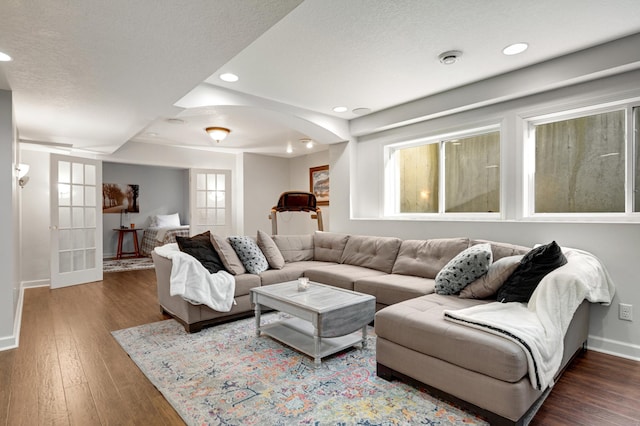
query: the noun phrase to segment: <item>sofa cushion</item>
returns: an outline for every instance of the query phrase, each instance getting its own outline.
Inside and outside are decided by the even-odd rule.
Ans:
[[[304,275],[304,271],[308,268],[331,265],[336,263],[313,261],[302,261],[300,262],[296,262],[286,263],[284,267],[278,270],[274,269],[270,269],[260,273],[261,283],[262,286],[295,280]]]
[[[272,238],[286,262],[290,262],[309,261],[314,260],[314,238],[312,234],[308,234],[306,235],[274,235]]]
[[[354,286],[355,291],[375,296],[377,305],[390,305],[404,301],[413,298],[429,294],[434,292],[435,283],[434,279],[418,277],[416,276],[396,274],[387,274],[378,276],[362,278],[355,281]]]
[[[392,237],[386,237],[364,236],[357,235],[355,236],[350,236],[343,251],[340,263],[374,269],[386,273],[391,273],[395,261],[402,241],[398,238]]]
[[[487,273],[489,266],[492,262],[492,252],[489,244],[480,244],[468,248],[456,256],[437,274],[436,279],[435,289],[437,293],[445,295],[458,293],[467,285]]]
[[[270,267],[274,269],[282,269],[285,265],[285,261],[277,246],[271,237],[266,233],[258,229],[257,236],[257,243],[260,249],[264,255]]]
[[[416,240],[406,240],[401,243],[397,258],[393,266],[392,273],[395,274],[412,275],[431,279],[435,278],[438,272],[452,259],[458,254],[469,247],[469,238],[444,238],[442,239]]]
[[[228,238],[229,242],[242,262],[247,272],[254,274],[258,274],[268,269],[269,265],[264,255],[255,241],[251,237],[243,236],[232,236]]]
[[[314,244],[314,260],[330,262],[340,262],[345,246],[349,238],[349,235],[329,232],[316,231],[313,238]]]
[[[491,264],[487,273],[471,283],[461,290],[459,297],[464,298],[484,299],[495,295],[498,290],[515,270],[523,257],[523,255],[515,255],[501,258]]]
[[[333,264],[333,265],[310,268],[304,271],[304,275],[313,281],[349,290],[353,290],[355,281],[361,278],[383,275],[386,273],[380,271],[368,268],[345,264]]]
[[[430,294],[395,304],[378,311],[375,317],[375,332],[377,336],[418,352],[440,359],[452,364],[507,382],[513,383],[517,382],[528,374],[528,366],[525,352],[516,343],[497,335],[466,326],[446,321],[443,316],[443,310],[457,310],[488,302],[475,299],[462,299],[456,296],[446,296],[435,294]]]
[[[211,233],[211,242],[224,265],[226,270],[233,275],[243,274],[246,273],[246,269],[233,248],[226,238]]]
[[[210,273],[215,273],[221,270],[226,270],[219,256],[212,245],[210,235],[210,231],[205,232],[191,237],[186,237],[176,236],[176,241],[180,250],[181,251],[190,255],[197,259]]]
[[[504,303],[511,302],[528,302],[535,289],[544,276],[555,269],[567,263],[567,260],[562,251],[555,241],[548,244],[536,247],[524,256],[514,272],[510,276],[497,293],[497,300]]]
[[[234,296],[238,297],[239,296],[248,295],[251,288],[259,287],[261,284],[261,280],[259,276],[254,274],[245,273],[234,276],[235,282],[235,289]]]

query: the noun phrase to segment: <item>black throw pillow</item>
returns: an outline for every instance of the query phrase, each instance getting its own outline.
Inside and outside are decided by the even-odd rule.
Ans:
[[[497,293],[497,301],[505,303],[510,302],[528,302],[535,289],[544,276],[555,269],[567,263],[566,258],[562,252],[561,247],[554,241],[548,244],[540,246],[533,249],[524,256],[514,272],[505,282],[500,288]]]
[[[205,233],[199,234],[192,237],[186,237],[176,236],[176,241],[181,251],[194,257],[211,273],[215,273],[221,270],[225,270],[224,266],[218,254],[215,250],[210,239],[210,232],[206,231]]]

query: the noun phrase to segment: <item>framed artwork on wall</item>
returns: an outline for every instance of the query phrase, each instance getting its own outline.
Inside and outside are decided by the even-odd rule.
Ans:
[[[330,187],[329,164],[321,166],[310,168],[309,174],[310,176],[310,190],[316,197],[317,205],[322,206],[328,206],[329,204]]]
[[[102,200],[103,198],[103,213],[120,213],[121,211],[125,211],[129,213],[137,213],[140,211],[139,200],[139,185],[135,184],[123,184],[103,183]]]

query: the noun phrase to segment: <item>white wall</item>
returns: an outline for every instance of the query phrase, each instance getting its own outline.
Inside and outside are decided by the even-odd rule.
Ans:
[[[20,279],[24,286],[48,285],[50,277],[50,204],[50,191],[49,187],[50,171],[50,154],[47,152],[27,150],[21,150],[21,160],[25,163],[30,165],[29,175],[30,179],[28,183],[21,191],[21,216],[23,225],[21,235],[21,254]]]
[[[18,212],[19,190],[15,176],[16,146],[13,116],[12,95],[10,91],[0,90],[0,194],[4,201],[0,205],[0,219],[3,237],[0,241],[0,269],[2,273],[2,279],[0,279],[0,350],[16,346],[19,336],[15,334],[16,314],[18,307],[18,299],[19,291],[17,271],[19,246],[18,235],[20,226]]]
[[[629,96],[638,96],[637,81],[640,81],[640,72],[633,72],[492,106],[438,118],[384,132],[374,133],[359,138],[359,142],[332,148],[332,179],[338,176],[350,180],[351,185],[332,185],[332,198],[354,203],[350,213],[333,211],[332,231],[420,239],[424,238],[466,236],[508,242],[530,246],[555,240],[561,245],[588,250],[600,258],[608,269],[617,287],[617,293],[611,307],[594,305],[591,312],[589,348],[640,359],[640,329],[637,316],[634,322],[618,320],[618,302],[629,303],[640,309],[640,281],[636,267],[639,252],[637,246],[640,239],[640,223],[597,223],[537,222],[524,220],[518,217],[522,194],[522,178],[519,173],[522,163],[522,122],[519,117],[554,106],[571,108],[585,102],[602,102],[625,93]],[[480,124],[493,119],[502,120],[505,146],[502,171],[506,194],[504,207],[508,220],[496,221],[395,220],[382,218],[383,178],[383,148],[385,144],[412,139],[465,126]]]

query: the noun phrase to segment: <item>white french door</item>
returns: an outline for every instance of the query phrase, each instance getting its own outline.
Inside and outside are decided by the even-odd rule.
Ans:
[[[56,288],[102,280],[103,276],[102,259],[102,221],[101,214],[102,166],[100,161],[52,154],[50,162],[51,250],[51,288]]]
[[[190,226],[192,235],[198,234],[208,230],[217,235],[228,236],[232,234],[231,193],[231,170],[218,170],[190,169]]]

